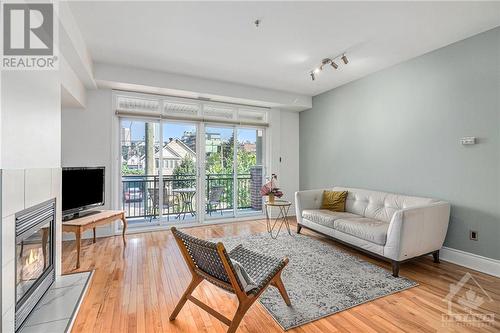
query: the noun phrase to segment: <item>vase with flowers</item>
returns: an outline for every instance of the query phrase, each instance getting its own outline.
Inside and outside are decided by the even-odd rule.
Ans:
[[[268,181],[268,182],[263,185],[260,191],[262,197],[263,196],[267,196],[268,198],[268,202],[270,203],[274,203],[276,197],[280,199],[283,195],[283,193],[277,186],[277,175],[273,173]]]

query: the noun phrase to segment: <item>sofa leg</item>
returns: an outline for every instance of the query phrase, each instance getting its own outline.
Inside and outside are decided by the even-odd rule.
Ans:
[[[432,253],[434,261],[434,263],[440,263],[439,256],[439,250],[436,251]]]
[[[302,228],[303,227],[299,224],[297,224],[297,234],[300,234],[300,232]]]
[[[398,261],[392,261],[392,268],[393,274],[391,274],[395,277],[399,277],[399,265],[400,265]]]

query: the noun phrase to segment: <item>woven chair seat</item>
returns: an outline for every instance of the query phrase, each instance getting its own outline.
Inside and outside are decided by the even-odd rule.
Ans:
[[[241,245],[239,245],[228,253],[229,257],[239,262],[256,283],[257,287],[247,292],[247,294],[258,294],[262,288],[265,288],[269,282],[276,274],[279,271],[286,265],[286,261],[257,253],[245,248]]]

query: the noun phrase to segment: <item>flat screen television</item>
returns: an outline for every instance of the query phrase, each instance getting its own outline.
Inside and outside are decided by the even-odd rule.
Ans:
[[[104,191],[105,169],[104,167],[71,167],[71,168],[62,168],[62,211],[63,217],[78,216],[80,212],[96,207],[104,205]]]

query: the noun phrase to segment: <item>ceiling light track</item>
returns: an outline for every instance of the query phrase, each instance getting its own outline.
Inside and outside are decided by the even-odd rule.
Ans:
[[[318,74],[323,70],[325,66],[330,66],[334,69],[336,70],[339,68],[338,59],[339,59],[346,65],[350,62],[344,52],[342,54],[335,56],[337,57],[330,58],[326,58],[322,60],[320,65],[314,69],[309,72],[310,75],[313,82],[316,78],[317,74]]]

